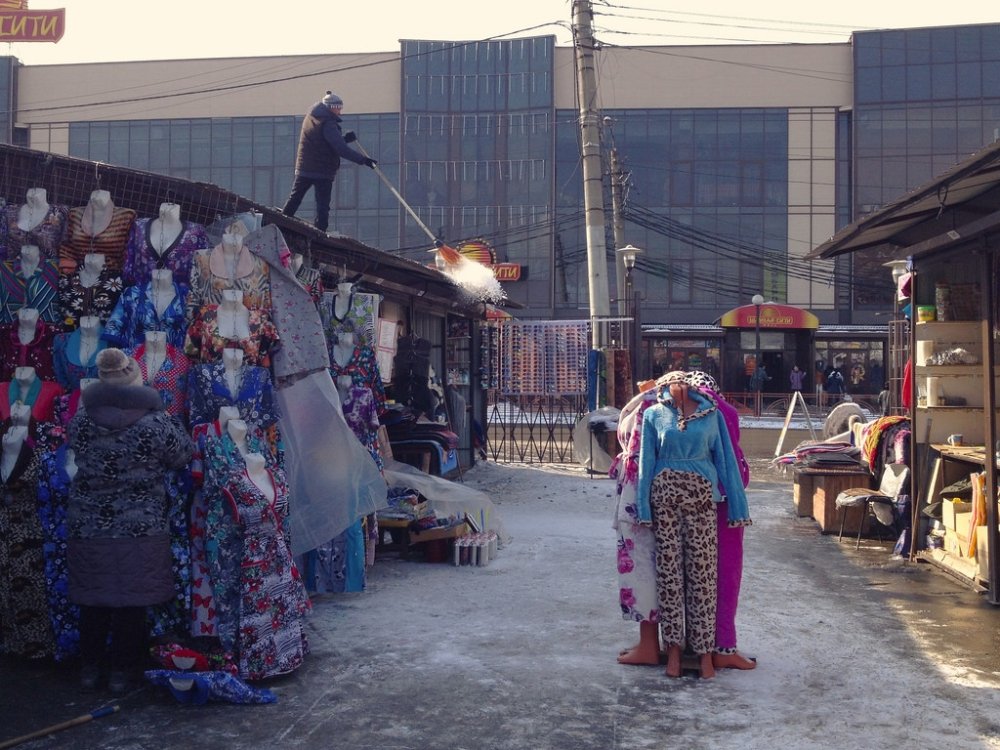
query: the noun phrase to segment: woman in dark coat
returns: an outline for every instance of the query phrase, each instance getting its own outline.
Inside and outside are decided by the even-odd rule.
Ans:
[[[81,607],[80,631],[83,666],[81,685],[86,689],[95,688],[102,669],[109,632],[111,636],[109,688],[118,694],[127,690],[131,676],[141,665],[145,632],[145,607],[168,601],[174,594],[165,478],[166,471],[184,466],[191,457],[192,445],[181,424],[165,413],[158,391],[143,385],[138,363],[119,349],[109,348],[97,355],[99,381],[83,391],[81,408],[69,425],[69,447],[74,451],[77,470],[70,489],[68,511],[69,598]]]

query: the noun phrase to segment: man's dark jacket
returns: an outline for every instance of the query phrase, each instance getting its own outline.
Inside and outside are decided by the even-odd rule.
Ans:
[[[365,164],[366,157],[349,147],[345,141],[340,125],[342,119],[321,102],[317,102],[305,117],[300,134],[295,171],[297,175],[318,179],[333,179],[340,165],[341,157],[358,164]]]

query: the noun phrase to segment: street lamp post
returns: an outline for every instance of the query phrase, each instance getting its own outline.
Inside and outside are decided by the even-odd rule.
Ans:
[[[631,373],[631,380],[635,382],[637,377],[639,346],[640,338],[636,321],[636,302],[634,298],[632,276],[638,255],[642,254],[642,250],[630,244],[616,251],[620,258],[625,270],[625,298],[628,304],[629,330],[629,336],[622,338],[628,341]]]
[[[760,370],[761,363],[760,320],[761,306],[764,301],[764,297],[760,294],[755,294],[751,300],[755,307],[755,352],[754,371],[752,377],[752,384],[754,384],[756,393],[755,397],[756,411],[759,416],[761,411],[761,398],[760,394],[763,386]]]

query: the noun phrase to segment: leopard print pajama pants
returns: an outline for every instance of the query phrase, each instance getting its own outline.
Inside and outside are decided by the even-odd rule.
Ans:
[[[656,576],[660,613],[660,633],[663,646],[685,645],[696,654],[711,653],[715,644],[717,582],[717,518],[711,483],[698,473],[664,469],[653,479],[650,495],[653,531],[656,541]]]

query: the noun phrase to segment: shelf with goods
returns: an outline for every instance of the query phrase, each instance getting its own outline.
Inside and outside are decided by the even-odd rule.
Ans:
[[[914,375],[916,394],[913,426],[916,434],[932,443],[943,443],[950,434],[961,433],[968,444],[981,444],[984,439],[983,411],[984,399],[984,378],[982,326],[979,320],[933,320],[917,322],[913,327]]]

